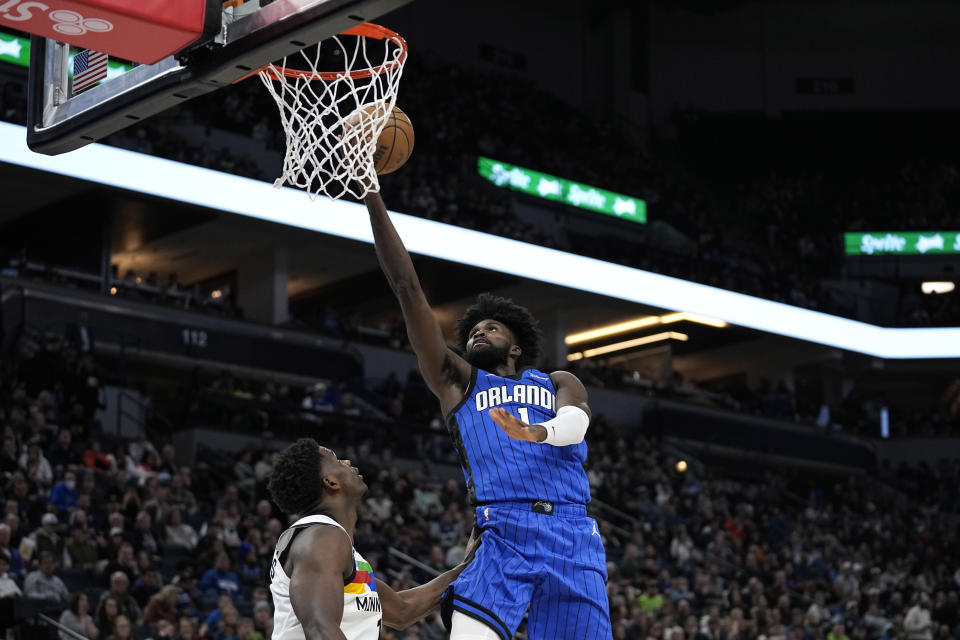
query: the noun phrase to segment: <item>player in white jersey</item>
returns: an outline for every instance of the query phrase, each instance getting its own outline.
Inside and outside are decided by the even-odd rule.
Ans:
[[[299,440],[282,452],[274,462],[274,469],[269,481],[269,490],[278,506],[288,514],[297,514],[301,518],[280,535],[271,568],[271,589],[275,608],[273,640],[377,640],[382,624],[402,630],[426,615],[437,606],[444,591],[466,566],[468,560],[419,587],[398,592],[374,577],[372,568],[352,546],[358,508],[367,488],[358,469],[312,439]],[[469,559],[475,546],[471,543],[468,552]]]

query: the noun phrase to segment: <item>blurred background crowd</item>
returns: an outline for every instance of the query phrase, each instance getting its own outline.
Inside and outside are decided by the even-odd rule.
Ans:
[[[615,638],[645,639],[850,638],[960,638],[960,560],[956,546],[960,460],[945,460],[932,467],[882,464],[870,474],[857,475],[799,472],[762,465],[705,465],[641,429],[627,432],[611,427],[600,414],[591,426],[588,472],[594,498],[592,509],[607,547],[611,610]],[[269,431],[252,431],[248,445],[230,452],[210,443],[195,455],[173,446],[174,433],[155,421],[131,438],[110,431],[96,419],[103,372],[92,355],[59,336],[47,336],[45,347],[23,339],[15,356],[3,359],[0,418],[3,434],[0,468],[4,513],[0,534],[0,598],[43,613],[89,638],[196,638],[257,640],[271,637],[272,607],[266,587],[273,545],[289,520],[271,504],[265,489],[273,454],[288,441]],[[397,415],[381,421],[382,411],[318,383],[299,400],[286,388],[269,385],[255,392],[248,384],[221,375],[210,382],[211,391],[256,405],[286,399],[294,406],[286,422],[272,422],[270,428],[308,433],[357,463],[371,487],[358,521],[355,544],[394,588],[407,588],[460,561],[473,519],[445,432],[424,429],[405,447],[403,413],[424,421],[435,412],[432,397],[410,393]],[[386,631],[382,637],[412,640],[446,637],[434,616],[402,632]],[[227,404],[203,421],[226,430],[240,428],[240,411]],[[38,626],[22,637],[41,638],[53,632]],[[355,420],[348,428],[336,428],[332,415]],[[401,384],[383,384],[385,398]]]

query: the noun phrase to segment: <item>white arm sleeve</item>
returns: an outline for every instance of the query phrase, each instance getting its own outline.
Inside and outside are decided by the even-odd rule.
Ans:
[[[541,443],[561,447],[579,443],[583,440],[589,424],[589,417],[583,410],[575,406],[569,405],[560,408],[557,412],[556,417],[548,421],[539,424],[545,428],[547,432],[546,439]]]

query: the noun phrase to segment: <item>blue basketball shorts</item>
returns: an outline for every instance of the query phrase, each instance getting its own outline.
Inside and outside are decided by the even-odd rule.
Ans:
[[[482,530],[482,542],[474,559],[445,593],[445,606],[461,612],[485,623],[499,634],[503,640],[510,640],[529,609],[527,633],[530,640],[612,640],[612,634],[605,583],[607,578],[605,551],[595,521],[587,515],[583,505],[550,505],[550,514],[532,511],[532,503],[498,503],[476,507],[477,524]]]

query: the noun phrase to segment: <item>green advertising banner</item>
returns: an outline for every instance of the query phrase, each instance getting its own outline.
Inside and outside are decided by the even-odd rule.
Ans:
[[[10,63],[25,67],[29,67],[30,53],[30,39],[5,32],[0,31],[0,62]],[[132,65],[113,60],[108,60],[108,80],[132,69]],[[68,65],[72,70],[72,54]]]
[[[28,38],[22,37],[7,33],[0,32],[0,62],[12,63],[21,66],[29,66],[30,50],[30,42]]]
[[[644,200],[585,185],[535,171],[511,165],[483,157],[478,157],[478,173],[498,186],[523,192],[529,195],[550,200],[639,223],[646,223],[646,204]]]
[[[941,254],[960,254],[960,231],[931,231],[929,232],[881,232],[845,233],[845,254],[850,255],[918,255]]]

